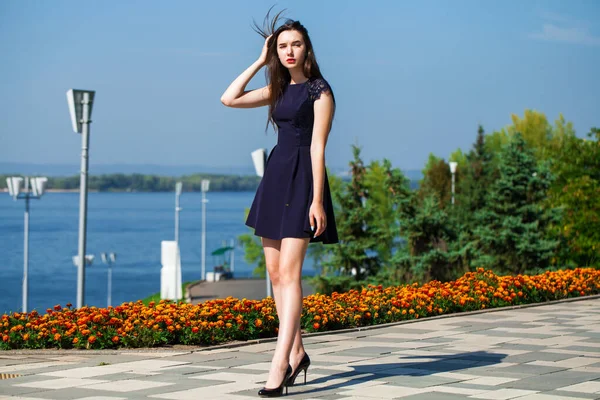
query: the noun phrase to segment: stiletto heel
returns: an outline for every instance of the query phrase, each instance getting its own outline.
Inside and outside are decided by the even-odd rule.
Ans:
[[[293,386],[297,377],[301,371],[304,371],[304,384],[306,384],[306,378],[307,370],[310,365],[310,359],[307,354],[308,353],[305,353],[296,370],[296,371],[293,372],[288,380],[288,384],[289,386]]]
[[[259,390],[258,395],[261,397],[279,397],[283,395],[283,388],[285,385],[286,396],[288,393],[288,382],[290,377],[292,373],[292,367],[288,364],[285,375],[281,383],[277,388],[269,389],[265,387],[263,389]]]

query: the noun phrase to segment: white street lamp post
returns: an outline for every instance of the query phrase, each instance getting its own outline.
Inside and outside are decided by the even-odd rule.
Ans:
[[[255,169],[257,175],[262,178],[265,170],[267,157],[267,149],[260,148],[252,152],[251,154]],[[265,266],[266,288],[266,293],[267,297],[272,297],[272,288],[269,273],[267,268]]]
[[[232,248],[230,258],[230,271],[233,277],[234,271],[234,262],[235,244],[235,240],[233,237],[230,241],[230,245]]]
[[[458,162],[450,162],[450,168],[452,176],[452,205],[456,204],[455,203],[455,175],[457,167]]]
[[[28,277],[29,227],[29,203],[30,199],[40,199],[45,191],[47,183],[47,178],[43,177],[25,178],[24,190],[21,194],[21,185],[24,178],[16,177],[10,177],[6,179],[9,193],[15,201],[18,199],[25,199],[24,230],[24,263],[23,270],[22,293],[22,313],[28,313]]]
[[[79,226],[78,257],[77,302],[77,308],[81,308],[84,302],[85,282],[85,266],[86,240],[87,214],[87,191],[89,160],[89,127],[95,92],[91,91],[71,89],[67,91],[67,97],[73,128],[76,133],[82,133],[82,146],[81,163],[80,186],[80,203]]]
[[[201,270],[202,268],[201,274],[201,278],[204,282],[205,278],[205,274],[206,270],[205,265],[206,231],[206,204],[208,201],[206,198],[206,193],[209,189],[209,185],[210,181],[205,179],[201,180],[202,200],[202,251]]]
[[[116,253],[109,253],[107,256],[107,253],[101,253],[101,258],[104,264],[108,264],[108,274],[107,303],[107,307],[110,307],[112,304],[112,264],[116,262]]]
[[[182,209],[180,206],[180,198],[182,191],[182,182],[176,182],[176,194],[175,217],[175,234],[176,250],[175,248],[176,257],[174,271],[174,301],[177,302],[178,284],[178,274],[177,274],[179,262],[180,255],[179,244],[179,213]]]

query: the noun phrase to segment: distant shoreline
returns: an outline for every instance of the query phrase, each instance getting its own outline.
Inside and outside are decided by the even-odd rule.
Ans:
[[[45,192],[48,193],[79,193],[79,189],[46,189]],[[4,192],[8,192],[8,188],[2,188],[0,191]],[[98,190],[94,190],[88,189],[88,192],[99,192]]]

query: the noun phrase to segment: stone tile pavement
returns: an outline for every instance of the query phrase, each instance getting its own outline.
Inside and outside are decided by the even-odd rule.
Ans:
[[[289,388],[289,398],[333,400],[380,399],[420,399],[427,400],[490,399],[551,400],[600,399],[600,296],[584,300],[555,302],[538,306],[459,314],[442,318],[424,319],[377,328],[307,336],[304,342],[313,362],[308,372],[307,383]],[[254,399],[265,382],[275,343],[268,341],[243,346],[184,350],[149,350],[0,352],[0,375],[9,377],[0,381],[0,399]]]

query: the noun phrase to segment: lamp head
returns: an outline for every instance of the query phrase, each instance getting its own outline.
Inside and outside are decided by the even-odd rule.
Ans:
[[[252,159],[255,169],[256,173],[259,177],[263,177],[265,167],[267,158],[266,149],[262,148],[256,150],[251,153]]]
[[[87,98],[89,106],[89,113],[88,118],[91,118],[92,108],[94,99],[95,91],[70,89],[66,92],[68,105],[72,123],[73,129],[76,133],[82,133],[82,124],[84,116],[83,113],[83,103]]]
[[[201,182],[202,187],[201,188],[202,192],[207,192],[209,190],[209,186],[210,180],[204,179]]]
[[[33,192],[34,196],[39,197],[41,197],[45,192],[47,185],[47,181],[49,180],[45,177],[37,177],[30,179],[32,192]]]
[[[23,181],[23,178],[19,177],[10,177],[6,178],[7,185],[9,192],[10,195],[16,200],[21,190]]]
[[[449,163],[451,172],[453,175],[456,171],[458,163],[456,162],[451,162]]]

